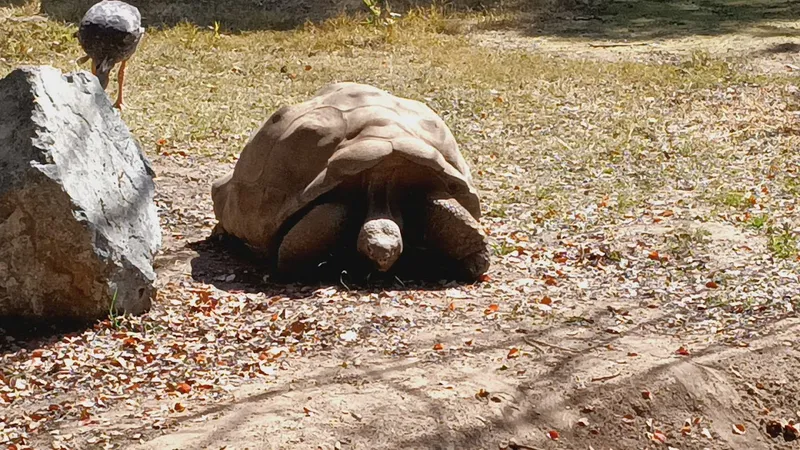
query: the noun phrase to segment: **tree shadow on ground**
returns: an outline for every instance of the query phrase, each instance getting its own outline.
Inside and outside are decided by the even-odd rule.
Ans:
[[[433,0],[390,0],[392,11],[403,14],[414,8],[438,7],[450,12],[478,11],[487,13],[476,29],[518,29],[530,36],[643,41],[701,35],[712,36],[746,30],[755,36],[773,36],[800,37],[800,29],[778,26],[779,22],[798,20],[800,16],[800,3],[784,0],[761,0],[753,2],[743,2],[736,0],[517,0],[454,0],[445,3]],[[240,32],[258,30],[286,30],[296,28],[308,22],[319,22],[344,14],[367,14],[363,0],[232,0],[228,2],[209,0],[128,0],[142,11],[144,25],[154,27],[172,26],[184,22],[210,28],[217,22],[225,32]],[[41,11],[53,19],[77,23],[85,12],[97,0],[41,0]],[[5,2],[18,3],[23,0],[0,0],[0,6]]]
[[[680,380],[680,374],[705,373],[715,367],[719,370],[734,363],[736,358],[747,358],[747,348],[714,344],[685,356],[669,358],[629,377],[593,382],[584,387],[558,393],[553,392],[554,387],[574,384],[573,371],[586,358],[591,358],[595,349],[617,346],[624,338],[634,336],[657,325],[664,325],[669,318],[666,312],[618,335],[597,336],[588,347],[572,350],[555,346],[549,355],[553,358],[544,372],[526,378],[510,397],[494,401],[506,404],[503,415],[481,419],[481,425],[444,426],[453,419],[441,399],[429,395],[421,389],[411,388],[389,378],[411,369],[442,364],[459,357],[455,354],[442,355],[437,361],[396,359],[385,366],[368,369],[344,379],[338,377],[339,369],[329,369],[301,380],[293,380],[293,387],[280,387],[201,410],[177,419],[177,423],[189,423],[205,416],[229,413],[236,415],[236,407],[245,404],[261,404],[270,399],[297,391],[311,390],[340,383],[353,383],[357,380],[372,384],[383,384],[388,390],[395,390],[419,405],[424,405],[440,426],[422,435],[391,443],[387,448],[399,449],[410,448],[495,448],[501,442],[515,437],[519,426],[549,427],[548,411],[559,411],[604,401],[605,414],[616,419],[641,407],[637,420],[645,421],[643,417],[655,418],[672,413],[712,414],[730,409],[723,399],[718,404],[714,397],[695,399]],[[577,427],[573,430],[561,430],[561,438],[589,438],[594,445],[618,445],[628,449],[642,445],[638,437],[612,427],[591,437],[593,427]],[[464,349],[472,358],[489,352],[528,345],[528,338],[546,339],[548,334],[557,334],[557,325],[522,335],[511,336],[498,342]],[[770,343],[758,352],[796,351],[774,342],[778,333],[794,333],[800,324],[790,316],[770,320],[761,330],[771,330],[755,341]],[[650,402],[630,393],[654,387],[654,381],[671,379],[666,388],[659,392],[659,402]],[[347,433],[351,436],[374,437],[375,431],[369,421],[365,421]],[[733,370],[729,383],[744,383],[749,381]],[[534,396],[554,394],[559,399],[554,405]],[[223,426],[214,436],[215,442],[234,430]],[[600,307],[592,317],[599,320],[606,311]],[[451,379],[450,383],[459,384],[467,379]],[[503,448],[539,448],[511,445]],[[609,398],[619,399],[616,403],[606,404]],[[715,393],[717,388],[715,384],[708,389]],[[542,385],[551,387],[542,391]],[[758,430],[758,424],[749,424]],[[792,388],[787,397],[796,391]],[[244,413],[252,412],[245,407]]]
[[[568,0],[560,3],[524,0],[518,0],[516,8],[519,13],[510,19],[486,24],[493,28],[514,28],[523,30],[527,35],[536,37],[553,36],[572,38],[642,41],[697,36],[713,36],[745,31],[755,35],[770,34],[774,36],[799,37],[800,33],[796,28],[777,26],[778,22],[794,21],[800,19],[800,2],[763,0],[752,2],[742,2],[735,0]]]
[[[213,0],[127,0],[141,11],[144,26],[160,27],[165,26],[173,26],[182,22],[186,22],[201,26],[214,26],[215,22],[219,23],[223,30],[230,32],[238,32],[258,30],[287,30],[301,26],[307,22],[320,22],[344,14],[367,13],[368,9],[362,0],[232,0],[224,2]],[[79,22],[85,11],[98,0],[41,0],[41,10],[51,18],[75,23]],[[429,7],[436,0],[390,0],[391,9],[402,14],[415,7]],[[487,4],[495,4],[497,0],[482,1],[476,0],[456,0],[448,3],[448,8],[463,9],[485,8]]]

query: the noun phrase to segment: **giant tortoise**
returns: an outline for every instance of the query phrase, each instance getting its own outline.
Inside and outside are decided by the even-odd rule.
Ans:
[[[437,272],[418,275],[475,280],[489,269],[489,252],[486,237],[477,220],[480,216],[480,202],[467,165],[450,130],[439,116],[421,102],[397,97],[375,87],[356,83],[336,83],[325,87],[308,101],[278,109],[248,141],[233,171],[213,183],[212,194],[217,224],[213,234],[235,237],[272,260],[279,276],[289,277],[314,275],[319,266],[339,255],[342,261],[360,261],[361,265],[386,273],[396,266]]]

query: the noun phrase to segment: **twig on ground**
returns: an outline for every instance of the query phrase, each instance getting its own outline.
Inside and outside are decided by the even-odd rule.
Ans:
[[[535,347],[542,346],[560,350],[571,353],[578,353],[578,351],[553,344],[548,343],[535,339],[528,337],[523,337],[523,341],[529,345]]]
[[[596,48],[626,47],[641,46],[646,46],[651,44],[648,42],[644,42],[640,43],[598,43],[600,44],[591,43],[587,44],[591,47]]]
[[[606,376],[597,377],[593,377],[591,380],[592,382],[607,381],[615,378],[619,376],[620,376],[621,372],[618,372],[618,373]]]

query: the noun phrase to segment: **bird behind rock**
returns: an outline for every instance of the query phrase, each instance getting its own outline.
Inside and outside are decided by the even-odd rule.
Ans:
[[[118,74],[118,95],[115,106],[120,109],[123,104],[123,89],[125,69],[128,59],[133,56],[145,31],[141,24],[141,14],[137,8],[125,2],[116,0],[104,0],[90,7],[81,21],[77,35],[79,41],[86,55],[78,61],[83,62],[92,59],[92,73],[96,75],[104,89],[108,86],[110,72],[116,64],[120,63],[120,68]]]

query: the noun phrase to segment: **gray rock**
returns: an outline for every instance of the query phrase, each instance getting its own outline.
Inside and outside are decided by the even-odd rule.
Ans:
[[[85,72],[65,74],[49,66],[18,68],[0,81],[0,317],[23,317],[50,320],[90,320],[107,316],[113,305],[115,312],[137,314],[148,310],[155,293],[152,260],[161,244],[161,232],[154,200],[154,173],[140,146],[115,111],[96,78]]]

